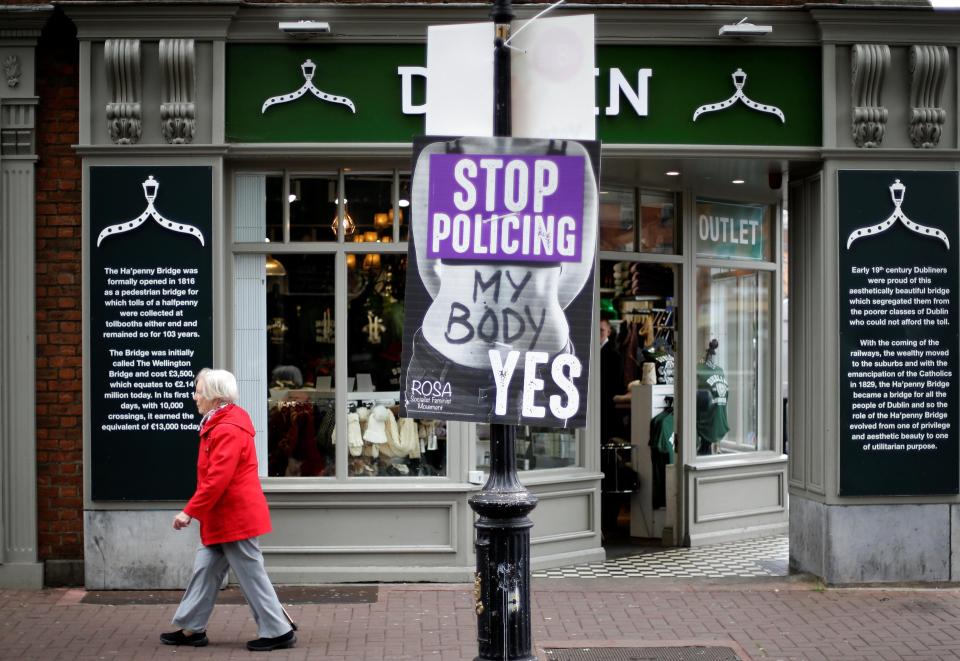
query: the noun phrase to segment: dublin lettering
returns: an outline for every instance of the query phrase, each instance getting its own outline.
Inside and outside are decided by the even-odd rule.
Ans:
[[[636,72],[636,87],[632,86],[626,75],[619,68],[613,67],[608,70],[607,98],[608,102],[604,110],[605,116],[618,116],[621,111],[621,97],[626,100],[637,116],[647,117],[649,108],[649,81],[653,74],[652,68],[639,68]],[[416,66],[398,66],[397,72],[401,80],[401,109],[404,115],[426,115],[426,103],[416,104],[413,100],[413,78],[427,79],[427,68]],[[594,68],[594,77],[600,77],[600,68]],[[594,115],[600,115],[600,108],[595,106]]]

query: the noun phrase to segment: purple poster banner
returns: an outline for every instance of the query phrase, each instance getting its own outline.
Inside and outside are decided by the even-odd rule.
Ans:
[[[411,219],[405,297],[405,315],[401,369],[401,412],[405,417],[565,428],[584,427],[586,420],[590,349],[594,328],[594,263],[597,247],[599,144],[563,140],[465,137],[461,138],[425,138],[415,141],[415,164],[411,189]]]
[[[453,260],[528,262],[577,262],[581,260],[583,245],[584,158],[579,156],[508,154],[431,154],[428,208],[428,231],[427,258]]]

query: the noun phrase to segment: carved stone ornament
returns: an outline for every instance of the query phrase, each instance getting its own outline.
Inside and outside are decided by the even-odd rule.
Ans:
[[[165,141],[172,144],[188,144],[193,141],[196,127],[195,110],[196,81],[195,72],[195,56],[194,39],[161,39],[159,46],[160,63],[162,76],[161,130]]]
[[[909,51],[910,89],[910,98],[911,110],[908,130],[913,146],[920,148],[932,148],[938,145],[942,132],[942,127],[946,118],[946,112],[941,106],[942,95],[948,72],[949,55],[946,46],[922,45],[911,47]]]
[[[10,55],[4,59],[3,64],[4,76],[5,76],[8,87],[13,88],[18,86],[21,74],[20,62],[17,55]]]
[[[872,148],[879,147],[882,142],[888,117],[888,110],[882,106],[881,98],[884,79],[890,64],[890,46],[877,44],[857,44],[853,46],[851,57],[852,75],[852,137],[858,147]]]
[[[111,140],[116,144],[134,144],[140,140],[142,133],[140,42],[134,39],[109,39],[105,41],[104,54],[112,101],[106,104],[106,115],[107,125]]]

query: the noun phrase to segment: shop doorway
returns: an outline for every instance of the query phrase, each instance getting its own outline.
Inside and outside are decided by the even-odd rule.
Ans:
[[[606,340],[601,348],[600,367],[601,416],[600,424],[601,469],[604,474],[601,493],[602,528],[605,546],[611,553],[618,547],[661,544],[664,527],[668,527],[668,473],[676,459],[674,426],[676,356],[678,348],[676,296],[678,268],[669,264],[624,260],[603,260],[600,267],[601,289],[600,334]],[[675,488],[675,480],[670,479],[670,488]]]
[[[603,163],[606,180],[601,187],[598,335],[604,343],[599,353],[599,413],[596,431],[603,481],[601,491],[601,529],[608,558],[663,546],[693,546],[749,538],[757,530],[786,531],[786,458],[783,453],[783,404],[780,396],[782,305],[786,276],[785,237],[786,201],[782,184],[789,163],[759,159],[717,159],[639,160],[610,158]]]

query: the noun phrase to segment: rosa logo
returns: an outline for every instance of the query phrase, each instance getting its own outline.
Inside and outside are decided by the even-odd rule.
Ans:
[[[442,381],[420,380],[412,380],[410,387],[411,395],[423,397],[446,397],[448,398],[452,396],[452,388],[449,382]]]

